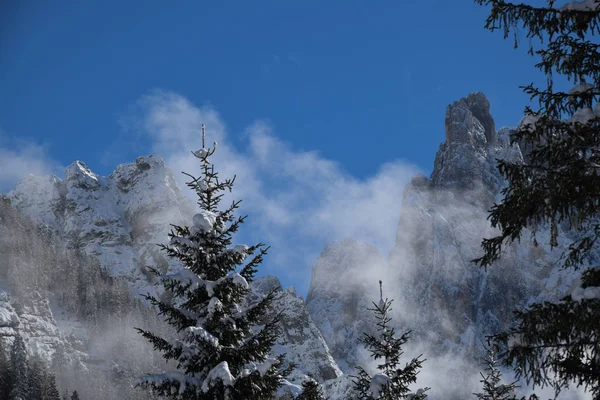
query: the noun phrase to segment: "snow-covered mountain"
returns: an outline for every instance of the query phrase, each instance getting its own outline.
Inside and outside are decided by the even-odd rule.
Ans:
[[[53,176],[39,177],[30,175],[21,181],[8,195],[13,205],[25,215],[42,221],[59,234],[68,246],[81,245],[88,254],[98,257],[102,265],[108,268],[114,276],[124,277],[130,281],[133,292],[144,293],[154,288],[145,273],[146,265],[165,271],[169,263],[158,250],[156,244],[166,242],[169,223],[182,223],[184,215],[190,214],[194,203],[183,196],[170,170],[161,158],[152,156],[140,157],[133,163],[122,164],[108,177],[97,176],[81,161],[74,162],[66,170],[65,181]]]
[[[424,357],[432,359],[448,356],[477,360],[486,337],[509,325],[515,308],[542,299],[556,298],[572,290],[576,273],[562,270],[558,263],[562,249],[549,249],[548,232],[542,229],[537,235],[538,246],[526,234],[520,242],[508,248],[499,262],[485,271],[470,261],[482,255],[481,239],[495,234],[487,220],[488,210],[499,197],[504,183],[496,168],[498,158],[519,162],[523,157],[519,146],[509,144],[510,129],[504,128],[496,131],[488,100],[482,93],[473,93],[448,106],[445,120],[446,140],[440,145],[431,176],[416,175],[405,189],[395,244],[389,255],[387,271],[373,266],[379,256],[366,245],[346,240],[325,250],[315,265],[307,305],[339,364],[347,372],[352,371],[348,367],[360,360],[361,345],[358,341],[359,332],[369,329],[370,312],[366,311],[365,305],[378,298],[376,279],[383,279],[389,289],[387,296],[396,299],[395,321],[400,331],[412,330],[413,341],[428,352]],[[437,399],[434,387],[429,396]]]
[[[504,182],[496,169],[497,157],[519,161],[524,156],[519,146],[508,143],[510,128],[496,129],[487,98],[482,93],[474,93],[447,106],[445,123],[446,140],[440,145],[430,177],[416,176],[406,188],[403,199],[397,199],[401,211],[395,245],[386,259],[373,246],[348,239],[327,246],[313,268],[310,288],[306,302],[291,288],[284,289],[275,277],[263,277],[254,282],[253,289],[258,294],[277,287],[275,312],[282,312],[283,334],[276,349],[298,365],[297,378],[309,374],[324,384],[333,400],[346,399],[354,366],[369,361],[358,339],[374,328],[372,313],[366,309],[378,298],[378,280],[383,279],[385,295],[394,299],[394,318],[399,330],[411,330],[421,349],[427,349],[429,359],[450,354],[474,358],[486,335],[494,333],[510,322],[514,307],[545,298],[556,298],[570,289],[576,276],[557,267],[561,249],[549,250],[548,233],[542,230],[537,236],[538,246],[534,246],[529,237],[509,248],[498,264],[485,271],[469,261],[481,255],[480,240],[494,233],[489,226],[486,213],[499,195]],[[182,194],[170,170],[159,156],[147,156],[119,166],[109,177],[98,176],[79,160],[67,168],[65,178],[27,176],[8,195],[9,202],[24,215],[44,223],[69,247],[83,248],[87,254],[95,256],[112,275],[126,278],[133,294],[155,290],[146,265],[164,271],[178,267],[160,253],[156,244],[166,242],[169,223],[182,224],[193,214],[194,204]],[[17,328],[29,332],[28,344],[49,351],[73,329],[73,323],[65,324],[53,317],[52,303],[43,297],[19,311],[4,297],[0,297],[0,335],[11,336]],[[433,387],[430,397],[436,399],[435,386],[427,381]]]
[[[82,161],[76,161],[66,169],[66,177],[64,181],[55,176],[39,177],[30,175],[21,181],[7,196],[10,203],[24,215],[44,223],[68,247],[82,249],[88,254],[97,258],[102,266],[114,276],[126,279],[133,295],[156,291],[154,281],[146,270],[146,265],[164,271],[180,267],[161,254],[156,243],[166,243],[170,224],[183,224],[193,213],[195,206],[191,200],[183,196],[173,177],[172,173],[159,156],[138,157],[135,162],[121,165],[107,178],[93,173]],[[294,376],[300,380],[309,375],[320,381],[338,378],[342,373],[330,353],[327,345],[306,309],[303,299],[297,296],[293,288],[283,289],[276,277],[262,277],[253,282],[254,293],[259,294],[273,288],[277,289],[274,312],[281,312],[283,334],[277,345],[277,351],[287,353],[287,358],[298,366]],[[61,324],[53,318],[48,299],[39,299],[49,307],[39,309],[39,321],[28,317],[31,313],[14,314],[12,307],[0,308],[2,328],[32,332],[39,325],[39,341],[32,337],[27,343],[31,346],[52,346],[44,333],[48,328],[58,337],[71,332],[60,332],[58,325],[72,331],[72,325]],[[79,339],[90,340],[89,332],[79,331]],[[46,358],[50,358],[53,353],[50,349]]]

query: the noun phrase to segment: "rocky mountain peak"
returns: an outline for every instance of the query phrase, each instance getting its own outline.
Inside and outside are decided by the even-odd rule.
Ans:
[[[475,92],[449,105],[446,110],[445,125],[446,140],[441,144],[436,156],[431,178],[433,185],[439,188],[448,188],[466,191],[478,191],[480,195],[493,197],[499,190],[500,177],[497,172],[495,160],[498,156],[498,135],[496,131],[494,120],[491,114],[489,101],[483,93]],[[501,147],[506,144],[502,142]]]
[[[90,168],[82,161],[76,161],[66,168],[65,174],[67,186],[72,186],[78,188],[93,190],[97,189],[101,186],[99,176],[92,172]]]

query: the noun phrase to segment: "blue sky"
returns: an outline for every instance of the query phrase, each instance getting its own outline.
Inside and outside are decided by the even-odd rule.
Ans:
[[[32,138],[47,144],[49,153],[64,164],[82,158],[98,173],[109,173],[117,162],[127,161],[138,155],[127,151],[116,160],[104,161],[102,149],[120,135],[119,118],[139,97],[155,87],[180,93],[199,106],[210,104],[222,114],[234,139],[255,119],[269,119],[282,139],[301,149],[318,149],[325,156],[339,161],[354,175],[372,174],[383,161],[404,157],[429,171],[437,147],[443,139],[443,119],[446,105],[471,91],[480,90],[489,96],[498,125],[515,124],[527,99],[516,86],[531,81],[532,59],[522,51],[513,51],[511,42],[482,29],[487,11],[470,0],[446,1],[226,1],[222,2],[188,1],[169,3],[162,1],[126,2],[118,1],[13,1],[4,2],[1,25],[5,27],[0,38],[0,126],[6,134]],[[360,165],[354,162],[354,155],[367,140],[371,151],[362,153]]]
[[[148,121],[158,104],[182,104],[188,117],[196,112],[215,121],[215,130],[226,132],[227,152],[248,163],[258,162],[261,152],[248,150],[260,140],[251,141],[253,132],[293,158],[325,163],[333,169],[327,178],[349,183],[338,191],[356,190],[356,198],[365,200],[379,178],[390,179],[399,164],[403,166],[399,185],[416,169],[429,174],[437,148],[444,139],[444,113],[447,105],[472,91],[482,91],[489,97],[497,126],[516,125],[528,100],[518,87],[539,78],[524,48],[514,52],[511,40],[504,41],[500,32],[491,33],[483,29],[488,10],[468,0],[442,1],[393,0],[369,1],[178,1],[57,1],[4,0],[0,19],[0,154],[22,156],[0,175],[3,192],[30,166],[37,173],[46,166],[64,166],[79,158],[98,174],[108,175],[118,163],[131,161],[141,154],[173,150],[153,126],[136,124],[156,134],[144,134],[125,128],[132,119]],[[263,178],[263,199],[275,193],[293,197],[311,187],[304,168]],[[290,263],[302,264],[301,288],[306,286],[306,269],[323,243],[312,241],[311,250]],[[176,140],[182,122],[171,120],[169,140]],[[287,249],[311,237],[309,232],[294,243],[289,222]],[[281,210],[280,217],[304,204],[289,202],[290,209]],[[329,215],[335,204],[324,208],[307,209]],[[265,164],[252,173],[276,168],[275,164]],[[347,232],[365,232],[357,226],[348,228]],[[177,164],[174,154],[164,156]]]

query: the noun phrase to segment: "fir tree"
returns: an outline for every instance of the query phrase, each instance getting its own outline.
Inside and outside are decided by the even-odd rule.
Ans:
[[[303,381],[302,386],[302,391],[300,395],[295,400],[325,400],[329,399],[325,397],[322,389],[318,382],[310,378]]]
[[[28,400],[42,400],[44,386],[46,377],[45,376],[45,367],[40,359],[36,358],[29,361],[30,367],[28,377],[28,389],[29,395]]]
[[[379,303],[373,302],[374,308],[368,310],[374,311],[377,322],[377,335],[365,334],[361,340],[374,360],[381,360],[378,366],[378,373],[372,376],[360,366],[358,370],[359,374],[353,382],[358,399],[372,400],[377,399],[387,400],[408,399],[423,399],[427,397],[425,393],[429,388],[420,389],[415,393],[411,393],[409,385],[416,382],[418,371],[422,366],[423,361],[420,355],[412,360],[403,367],[400,366],[400,358],[404,352],[402,348],[410,336],[410,331],[396,337],[395,329],[390,325],[391,319],[390,315],[392,300],[383,298],[382,284],[380,280],[380,298]]]
[[[516,400],[515,396],[516,382],[512,382],[508,384],[502,384],[502,375],[499,368],[498,351],[497,345],[491,341],[488,341],[486,358],[483,360],[485,364],[485,374],[481,371],[482,380],[480,381],[483,385],[483,393],[473,393],[477,398],[483,400]]]
[[[600,151],[600,45],[591,38],[600,32],[600,2],[593,0],[570,2],[559,7],[551,0],[541,7],[507,2],[503,0],[476,0],[478,4],[492,5],[486,26],[490,30],[502,29],[505,39],[512,31],[516,48],[519,44],[518,30],[523,27],[530,42],[529,53],[541,59],[535,66],[547,75],[547,87],[541,89],[531,84],[523,88],[539,105],[538,109],[526,108],[524,117],[511,139],[528,150],[524,163],[499,161],[499,171],[507,179],[507,186],[503,191],[503,199],[491,209],[489,218],[493,227],[499,228],[500,234],[481,243],[486,254],[475,261],[486,268],[501,256],[503,247],[518,239],[529,230],[535,234],[540,227],[550,227],[550,247],[559,246],[559,228],[573,233],[565,243],[564,266],[570,268],[584,267],[580,287],[571,295],[558,301],[531,305],[527,310],[516,312],[516,326],[497,336],[498,342],[507,346],[506,363],[514,366],[518,379],[522,376],[535,385],[552,385],[557,391],[573,382],[590,390],[596,398],[600,397],[600,269],[588,266],[597,260],[597,242],[600,235]],[[567,92],[554,89],[553,78],[555,74],[565,77],[576,86]],[[534,51],[533,43],[539,43],[540,48]]]
[[[60,400],[60,394],[56,384],[55,376],[51,373],[47,373],[45,381],[44,389],[43,394],[43,400]]]
[[[78,393],[76,390],[74,390],[71,395],[70,400],[80,400]]]
[[[191,180],[187,184],[198,196],[199,213],[194,215],[192,226],[172,226],[169,246],[161,246],[169,257],[180,262],[184,266],[178,273],[159,276],[168,295],[160,299],[150,295],[144,296],[177,331],[176,340],[164,338],[145,330],[137,329],[166,359],[174,361],[179,371],[145,376],[137,381],[140,386],[152,388],[159,395],[173,398],[196,399],[271,399],[274,393],[282,384],[282,378],[289,373],[289,367],[284,367],[284,357],[270,358],[270,353],[279,333],[277,320],[265,320],[266,313],[274,297],[273,292],[253,304],[249,303],[249,286],[267,250],[262,243],[249,247],[244,245],[232,246],[232,237],[246,217],[235,217],[234,212],[238,207],[239,201],[221,211],[218,206],[224,191],[231,191],[235,179],[220,180],[209,160],[216,150],[216,142],[213,149],[204,149],[204,125],[202,131],[202,149],[192,153],[200,160],[202,173],[200,178],[187,174]],[[244,263],[249,255],[251,260]]]
[[[12,387],[9,396],[9,400],[29,400],[29,382],[28,377],[29,373],[29,369],[25,344],[21,336],[17,335],[14,340],[11,350],[10,357]]]

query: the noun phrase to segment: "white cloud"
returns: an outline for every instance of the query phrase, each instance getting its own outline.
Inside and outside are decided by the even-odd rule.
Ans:
[[[40,175],[47,175],[51,173],[59,175],[65,169],[60,166],[58,162],[50,157],[47,153],[47,146],[37,143],[32,140],[10,137],[0,130],[0,157],[2,168],[0,168],[0,193],[5,193],[9,191],[17,184],[19,180],[29,174]]]
[[[264,241],[272,246],[267,269],[288,284],[293,282],[301,293],[306,290],[311,267],[325,243],[347,237],[368,242],[379,248],[385,258],[394,241],[404,185],[418,170],[414,167],[399,161],[383,164],[375,175],[362,179],[349,175],[339,163],[324,158],[317,151],[299,151],[279,139],[271,126],[265,121],[254,122],[245,131],[241,141],[234,142],[227,134],[225,125],[220,115],[210,107],[197,107],[181,96],[170,92],[156,91],[139,100],[135,126],[150,136],[153,152],[163,157],[180,181],[184,181],[179,171],[198,173],[197,161],[189,152],[200,147],[201,123],[206,125],[208,143],[219,141],[219,148],[213,159],[221,177],[237,176],[233,195],[226,197],[226,202],[232,198],[243,199],[241,212],[251,214],[242,232],[252,231],[244,239]],[[355,161],[360,163],[360,154]]]

